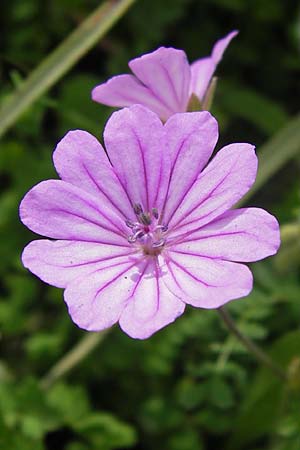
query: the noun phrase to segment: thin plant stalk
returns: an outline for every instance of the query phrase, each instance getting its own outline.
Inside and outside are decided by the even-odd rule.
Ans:
[[[46,58],[42,62],[16,90],[3,104],[0,110],[0,137],[15,123],[25,110],[29,107],[52,86],[92,48],[105,34],[125,13],[135,0],[107,0],[97,7],[94,12],[90,15]]]
[[[256,357],[256,359],[271,370],[273,374],[283,381],[287,381],[287,375],[283,369],[279,366],[258,346],[248,337],[241,332],[236,325],[235,321],[224,307],[220,307],[218,311],[221,317],[229,329],[247,349],[251,353]]]
[[[283,127],[265,144],[260,148],[258,150],[257,154],[259,163],[257,177],[255,183],[250,191],[245,195],[240,203],[241,204],[247,203],[251,197],[265,185],[267,181],[271,178],[282,168],[293,159],[300,155],[300,113],[293,118]]]
[[[58,379],[64,376],[74,367],[90,354],[100,343],[104,338],[108,332],[108,329],[100,332],[90,332],[86,335],[65,355],[59,360],[41,380],[40,385],[42,389],[47,389],[51,387]]]

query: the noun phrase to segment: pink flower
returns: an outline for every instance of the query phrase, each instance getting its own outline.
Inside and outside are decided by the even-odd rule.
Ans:
[[[125,74],[113,77],[105,83],[96,86],[91,93],[94,101],[110,106],[121,107],[130,106],[134,104],[142,104],[158,114],[162,120],[166,120],[174,113],[187,111],[189,101],[193,93],[202,101],[218,64],[231,40],[236,36],[237,31],[233,31],[214,45],[211,56],[197,60],[189,66],[185,52],[178,49],[161,47],[155,51],[132,60],[128,63],[133,75]]]
[[[98,141],[89,133],[78,130],[69,132],[59,143],[54,153],[54,163],[61,180],[50,180],[42,182],[30,190],[21,203],[20,214],[23,223],[33,231],[55,240],[37,240],[30,243],[23,252],[22,259],[24,265],[45,282],[65,289],[64,297],[73,320],[79,327],[93,331],[102,330],[118,322],[123,330],[131,337],[145,339],[183,314],[186,304],[203,308],[217,308],[231,300],[245,296],[252,290],[252,276],[248,267],[240,263],[259,260],[275,253],[279,245],[279,228],[276,219],[265,211],[257,208],[230,209],[249,189],[255,180],[257,163],[253,145],[242,143],[226,145],[208,164],[218,138],[217,121],[207,112],[175,114],[163,125],[157,115],[142,106],[137,105],[113,113],[106,126],[104,138],[107,155]]]

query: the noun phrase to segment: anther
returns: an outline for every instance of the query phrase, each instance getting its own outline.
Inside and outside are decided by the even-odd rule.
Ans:
[[[132,230],[132,234],[128,238],[128,243],[133,243],[137,242],[141,247],[144,254],[155,256],[159,255],[166,243],[164,233],[168,230],[168,226],[164,224],[160,224],[158,219],[160,215],[158,209],[154,207],[149,211],[144,211],[140,203],[134,203],[133,206],[134,213],[136,214],[136,221],[128,219],[125,222],[127,227],[128,227]]]
[[[166,225],[158,225],[157,224],[156,229],[161,231],[162,232],[166,232],[168,230],[168,226]]]
[[[147,226],[151,224],[151,218],[149,213],[141,213],[139,217],[140,220],[142,224],[146,225]]]
[[[157,219],[158,219],[159,216],[157,208],[152,208],[152,214],[156,220]]]
[[[140,203],[136,203],[133,205],[133,209],[136,215],[140,215],[143,211],[142,207]]]

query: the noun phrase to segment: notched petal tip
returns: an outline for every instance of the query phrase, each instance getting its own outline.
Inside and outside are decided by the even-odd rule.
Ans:
[[[162,280],[164,276],[157,267],[155,263],[150,260],[146,270],[135,287],[133,295],[120,316],[119,323],[122,330],[131,337],[137,339],[147,339],[158,331],[176,320],[184,311],[186,304],[182,301],[167,288]]]
[[[130,121],[135,118],[138,122],[140,116],[148,117],[153,120],[162,127],[163,125],[157,114],[147,107],[137,103],[136,104],[130,105],[112,113],[107,122],[105,128],[111,123],[120,121],[121,124],[122,120],[125,127],[126,126],[126,122]],[[105,135],[105,129],[104,132]]]
[[[91,319],[87,319],[86,322],[83,317],[80,313],[80,306],[81,305],[77,306],[76,310],[70,305],[66,304],[68,312],[69,315],[72,321],[79,329],[91,332],[100,332],[108,329],[115,325],[118,321],[117,320],[113,320],[109,323],[101,324],[102,325],[97,324],[97,322]],[[81,307],[84,307],[83,303]]]
[[[37,241],[32,241],[24,248],[21,254],[21,261],[24,267],[34,273],[34,270],[32,270],[32,260],[35,259],[35,249],[36,245],[35,242]]]
[[[97,269],[85,276],[75,279],[68,284],[64,294],[64,300],[68,307],[69,313],[72,319],[80,328],[92,331],[100,331],[110,327],[118,321],[122,312],[130,300],[135,287],[135,283],[132,278],[137,273],[137,267],[125,257],[121,263],[112,263],[107,267]]]
[[[90,133],[84,130],[80,129],[73,129],[75,130],[70,130],[60,139],[55,148],[53,154],[53,159],[54,159],[56,155],[60,150],[63,147],[70,146],[74,146],[76,147],[86,145],[84,144],[89,145],[91,141],[100,147],[101,145],[95,136],[94,136]]]
[[[110,92],[112,88],[114,92],[116,87],[116,83],[118,85],[119,80],[122,80],[125,76],[127,79],[128,75],[124,74],[125,75],[116,75],[103,82],[93,88],[91,92],[91,96],[92,100],[98,103],[103,104],[110,106],[117,106],[113,103],[116,103],[110,101],[111,92]],[[122,104],[122,100],[120,100],[121,105]]]
[[[25,194],[20,203],[19,208],[19,216],[22,223],[31,230],[35,232],[32,228],[29,223],[31,218],[32,202],[36,201],[35,200],[36,192],[40,190],[39,189],[43,190],[45,188],[45,184],[46,184],[51,181],[57,181],[55,180],[44,180],[34,186]]]
[[[161,331],[169,325],[170,325],[176,321],[178,317],[180,317],[183,313],[185,309],[185,304],[182,300],[182,307],[176,312],[174,314],[173,318],[167,320],[167,323],[162,324],[156,327],[151,327],[149,330],[148,326],[144,327],[142,323],[139,328],[132,329],[128,329],[127,325],[123,325],[121,321],[119,321],[119,326],[121,330],[131,338],[139,340],[143,340],[147,339],[151,337],[158,332]]]
[[[57,169],[64,161],[66,153],[70,154],[71,153],[78,153],[86,147],[89,148],[91,145],[101,148],[101,145],[97,139],[90,133],[84,130],[79,129],[75,129],[67,132],[60,140],[57,144],[55,148],[52,156],[54,165]]]
[[[88,138],[89,139],[91,138],[96,141],[98,140],[90,133],[84,130],[80,129],[73,129],[71,130],[70,130],[61,138],[56,147],[61,143],[67,140],[70,142],[75,141],[77,142],[79,138],[80,140]]]
[[[184,135],[184,132],[189,133],[195,134],[201,140],[207,138],[206,133],[214,136],[214,146],[216,145],[219,135],[219,127],[218,122],[214,116],[208,111],[193,111],[195,112],[177,113],[168,119],[165,125],[173,123],[178,125],[176,126],[181,128],[181,131]]]
[[[181,118],[200,118],[203,120],[207,119],[208,120],[212,118],[216,123],[217,121],[213,115],[208,111],[186,111],[188,112],[179,113],[175,113],[170,117],[168,119],[164,125],[173,120],[174,120],[174,117]]]
[[[172,252],[168,263],[169,269],[169,274],[162,279],[171,292],[187,304],[200,308],[207,309],[215,309],[233,300],[239,299],[248,295],[251,291],[253,287],[253,277],[251,271],[246,265],[219,259],[214,259],[201,256],[201,255]]]
[[[249,158],[253,159],[252,158],[256,161],[257,161],[256,146],[250,143],[243,143],[237,142],[239,143],[234,143],[226,145],[227,146],[222,147],[219,152],[227,152],[227,156],[233,155],[231,156],[235,155],[237,158],[241,158],[240,157],[244,159]]]
[[[24,267],[46,284],[60,288],[64,288],[65,284],[61,280],[59,276],[55,278],[55,275],[57,268],[53,266],[47,264],[44,260],[46,254],[44,248],[41,253],[40,244],[47,242],[51,245],[54,241],[48,241],[39,239],[31,242],[24,248],[21,257],[21,261]]]
[[[106,84],[110,81],[108,80],[109,81],[100,84],[94,87],[91,92],[91,99],[96,102],[102,102],[99,99],[100,95],[101,97],[101,93],[103,86],[104,85],[108,85]]]
[[[275,255],[278,251],[280,247],[281,243],[280,226],[278,221],[275,216],[274,216],[266,211],[263,210],[266,216],[266,223],[269,229],[271,230],[266,239],[268,238],[269,244],[269,250],[264,257],[264,258],[269,257]]]
[[[144,54],[141,55],[130,60],[128,64],[129,68],[134,72],[136,67],[136,64],[141,62],[145,62],[150,59],[156,58],[156,57],[164,59],[169,57],[176,56],[177,56],[181,57],[187,61],[187,57],[185,52],[184,51],[184,50],[173,48],[175,47],[168,47],[162,46],[151,52]]]
[[[158,320],[161,320],[161,323],[156,323],[156,319],[150,320],[144,323],[143,322],[137,323],[134,317],[131,324],[130,320],[124,321],[121,315],[119,322],[120,329],[131,338],[140,340],[144,340],[149,338],[169,325],[175,322],[184,312],[186,304],[175,295],[170,292],[169,294],[176,299],[176,303],[178,303],[177,309],[176,306],[171,317],[166,317],[165,320],[162,317]]]

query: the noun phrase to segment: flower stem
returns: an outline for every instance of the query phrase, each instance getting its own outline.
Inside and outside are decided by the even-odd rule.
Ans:
[[[257,359],[259,361],[264,365],[270,369],[277,377],[284,381],[288,380],[287,379],[287,375],[283,369],[279,366],[260,348],[250,339],[240,331],[237,327],[235,322],[228,312],[224,307],[218,309],[220,315],[229,329],[239,340]]]
[[[96,346],[100,343],[108,332],[108,330],[103,330],[105,331],[95,333],[91,332],[84,336],[73,349],[72,349],[55,364],[45,376],[41,379],[40,383],[41,389],[47,389],[51,387],[58,379],[65,375],[73,368],[85,358],[88,354],[94,350]]]

